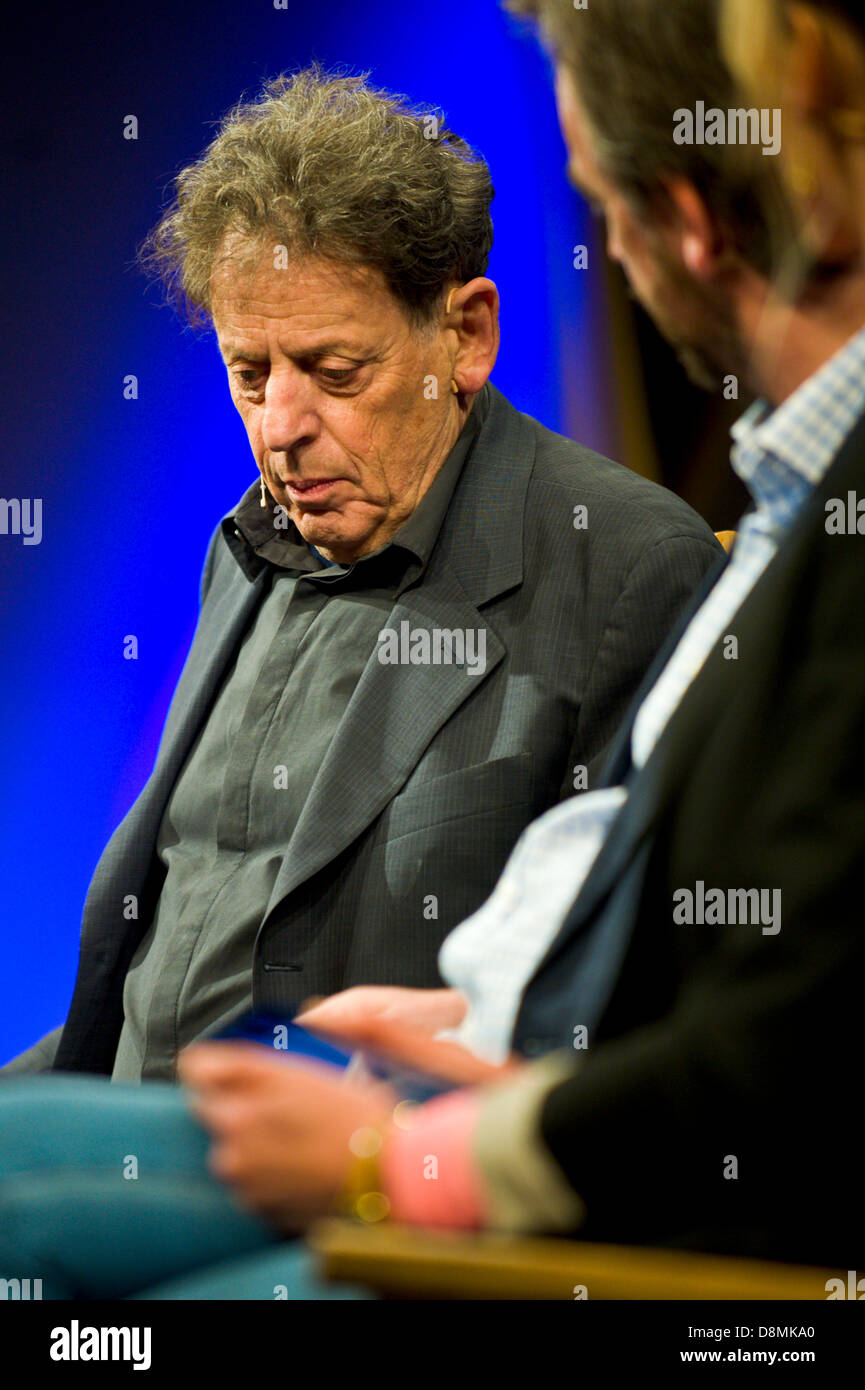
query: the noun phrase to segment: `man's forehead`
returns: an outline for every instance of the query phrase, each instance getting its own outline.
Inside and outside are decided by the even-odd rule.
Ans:
[[[353,333],[335,334],[331,332],[292,334],[288,340],[282,332],[280,336],[286,350],[296,355],[321,356],[341,354],[360,358],[369,351],[370,344]],[[263,334],[256,335],[255,330],[236,332],[236,325],[231,325],[235,330],[230,337],[217,326],[216,333],[220,352],[226,364],[266,356],[266,342]]]
[[[355,304],[373,297],[386,296],[388,292],[383,276],[376,268],[334,261],[317,256],[289,255],[286,247],[277,241],[262,246],[237,248],[219,256],[214,266],[210,283],[212,302],[241,313],[258,312],[259,306],[284,303],[287,308],[326,299],[347,311]]]
[[[323,345],[329,342],[342,343],[367,341],[381,327],[382,317],[364,299],[353,305],[287,292],[276,297],[239,296],[235,299],[215,298],[211,307],[214,326],[220,343],[226,344],[269,335],[275,329],[300,341],[315,340]]]
[[[556,95],[562,129],[568,153],[567,167],[569,175],[574,182],[593,191],[597,189],[601,176],[593,155],[589,134],[588,120],[578,94],[575,80],[569,69],[560,65],[556,71]]]
[[[241,351],[252,340],[265,336],[276,322],[301,350],[361,350],[382,324],[389,300],[396,309],[381,274],[370,267],[341,265],[311,257],[282,262],[277,248],[264,248],[256,258],[223,258],[215,268],[211,281],[211,313],[223,356]]]

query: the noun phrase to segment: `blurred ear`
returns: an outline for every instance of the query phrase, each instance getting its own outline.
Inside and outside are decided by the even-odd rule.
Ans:
[[[665,239],[674,246],[687,273],[698,281],[711,281],[727,265],[729,257],[729,245],[712,213],[694,185],[684,178],[675,177],[664,180],[664,185],[670,206],[663,220]]]
[[[782,104],[786,115],[793,119],[812,116],[825,109],[830,98],[832,64],[829,60],[827,18],[804,0],[793,0],[782,7],[769,0],[723,0],[720,17],[721,50],[728,65],[748,100],[774,106]]]
[[[791,34],[788,44],[788,58],[785,76],[785,106],[796,118],[828,123],[837,135],[861,145],[865,134],[865,48],[847,21],[831,11],[816,10],[808,3],[794,3],[787,8]]]
[[[477,277],[454,291],[450,298],[450,309],[444,326],[456,334],[456,350],[453,361],[452,374],[462,394],[474,395],[483,388],[495,364],[499,347],[499,295],[495,282],[485,277]]]
[[[779,48],[785,36],[781,28],[782,17],[774,0],[723,0],[720,11],[719,26],[721,52],[729,68],[746,93],[749,101],[758,93],[762,102],[773,107],[779,104],[782,61],[779,56]]]
[[[833,55],[829,32],[823,21],[810,6],[796,3],[788,6],[787,17],[791,32],[788,41],[786,71],[784,75],[784,106],[792,109],[796,118],[818,116],[835,106],[841,104],[842,98],[838,85],[837,55]]]
[[[799,1],[788,6],[789,33],[784,54],[783,101],[785,132],[783,155],[784,170],[800,224],[803,241],[817,260],[837,268],[851,265],[861,256],[865,234],[858,211],[861,201],[861,174],[858,167],[865,133],[865,63],[862,46],[842,18]]]

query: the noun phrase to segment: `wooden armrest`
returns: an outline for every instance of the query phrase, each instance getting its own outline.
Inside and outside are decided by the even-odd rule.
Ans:
[[[738,533],[734,530],[723,530],[715,533],[716,537],[720,543],[727,552],[731,551]]]
[[[583,1285],[590,1300],[826,1300],[826,1282],[833,1271],[687,1252],[585,1244],[575,1241],[482,1234],[443,1233],[385,1223],[369,1227],[349,1220],[328,1219],[313,1226],[307,1239],[327,1280],[364,1284],[382,1294],[424,1298],[575,1300],[575,1289]]]

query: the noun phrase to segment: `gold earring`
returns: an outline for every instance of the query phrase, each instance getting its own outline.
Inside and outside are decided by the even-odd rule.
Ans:
[[[261,493],[260,500],[260,504],[261,508],[265,508],[267,504],[266,499],[266,491],[264,479],[262,474],[260,482]]]
[[[451,389],[454,394],[459,394],[459,387],[454,378],[451,378]]]

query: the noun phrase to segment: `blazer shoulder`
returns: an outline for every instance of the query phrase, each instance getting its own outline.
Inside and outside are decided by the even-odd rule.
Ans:
[[[628,468],[533,421],[536,438],[535,460],[529,487],[529,501],[542,511],[557,510],[564,505],[585,507],[583,524],[587,537],[606,547],[624,548],[634,558],[657,543],[678,539],[708,547],[714,557],[722,554],[722,548],[705,520],[685,501],[670,490],[633,472]]]

